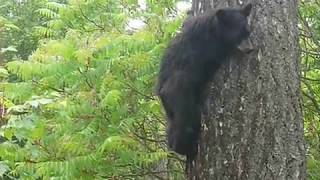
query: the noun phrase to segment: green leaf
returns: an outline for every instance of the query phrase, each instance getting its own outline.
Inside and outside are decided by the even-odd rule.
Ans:
[[[5,130],[4,128],[3,136],[8,139],[11,139],[12,138],[14,134],[14,130],[10,128],[6,128]]]
[[[6,26],[5,27],[9,29],[12,29],[18,31],[21,29],[17,26],[13,24],[9,23],[4,25]]]
[[[7,70],[4,68],[0,67],[0,77],[3,78],[7,78],[9,74]]]
[[[113,90],[109,91],[104,99],[104,101],[102,102],[104,102],[106,106],[110,106],[113,107],[118,105],[120,100],[120,94],[121,94],[119,90]]]
[[[17,49],[15,47],[11,46],[10,46],[6,48],[1,48],[1,52],[4,53],[9,51],[10,52],[17,52]]]
[[[3,161],[0,161],[0,177],[4,177],[2,176],[10,169],[8,165]]]
[[[25,105],[26,104],[29,105],[35,108],[38,108],[39,105],[43,105],[52,103],[53,101],[52,99],[48,99],[44,98],[42,99],[38,99],[30,101],[26,101]]]
[[[25,105],[15,105],[17,106],[13,106],[8,109],[8,113],[15,115],[19,115],[24,114],[29,112],[29,107]]]
[[[40,121],[40,122],[37,123],[36,127],[32,130],[31,137],[33,140],[37,140],[42,138],[44,135],[45,131],[45,127],[44,123]]]

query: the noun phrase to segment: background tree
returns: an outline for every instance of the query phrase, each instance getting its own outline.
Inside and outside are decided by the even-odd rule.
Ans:
[[[251,18],[251,24],[252,32],[250,40],[253,46],[253,50],[250,54],[238,55],[228,65],[224,66],[213,80],[209,98],[206,105],[203,121],[203,130],[198,158],[191,176],[203,179],[305,179],[305,150],[303,138],[303,124],[301,111],[300,96],[299,63],[297,1],[280,0],[280,1],[255,1]],[[240,1],[231,0],[225,1],[213,0],[209,1],[203,0],[193,0],[193,9],[198,13],[211,8],[240,5]],[[243,1],[244,5],[249,1]]]

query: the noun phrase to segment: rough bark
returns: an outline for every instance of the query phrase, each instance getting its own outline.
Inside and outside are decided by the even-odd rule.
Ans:
[[[267,0],[267,1],[253,1],[253,12],[250,17],[252,32],[250,39],[254,49],[251,53],[232,58],[231,62],[222,67],[213,80],[203,116],[203,128],[199,148],[199,153],[195,165],[192,170],[192,179],[210,180],[231,179],[255,180],[284,179],[306,179],[305,164],[305,151],[303,137],[303,123],[301,111],[300,96],[299,64],[297,14],[297,0]],[[239,6],[239,1],[233,0],[193,0],[193,7],[196,14],[211,8]],[[243,1],[244,5],[249,1]]]

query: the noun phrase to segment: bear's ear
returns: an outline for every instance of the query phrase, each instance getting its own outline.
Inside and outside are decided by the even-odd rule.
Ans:
[[[222,20],[225,15],[226,11],[223,9],[219,9],[216,13],[216,17],[217,15],[218,20]]]
[[[246,17],[248,17],[250,14],[252,8],[252,4],[250,3],[246,5],[242,10],[242,14]]]

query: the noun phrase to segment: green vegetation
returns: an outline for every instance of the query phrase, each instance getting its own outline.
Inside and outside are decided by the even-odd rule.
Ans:
[[[72,0],[66,1],[32,0],[28,1],[0,0],[0,81],[0,178],[11,179],[141,179],[147,178],[158,179],[165,177],[181,179],[183,175],[183,162],[179,157],[167,151],[165,143],[165,126],[159,103],[153,92],[160,57],[166,44],[181,25],[181,17],[176,15],[175,2],[171,0],[146,0],[146,8],[141,8],[137,0]],[[308,179],[320,179],[320,31],[320,0],[312,0],[300,2],[300,18],[301,72],[304,117],[308,154]],[[146,23],[144,27],[138,30],[127,28],[131,19],[139,19]]]
[[[302,83],[303,105],[304,120],[305,132],[305,136],[307,143],[307,155],[308,161],[307,163],[308,179],[312,180],[316,180],[320,179],[320,109],[320,10],[319,12],[320,4],[320,0],[312,0],[310,1],[301,1],[299,14],[300,20],[300,35],[301,57],[301,79]]]
[[[34,39],[5,40],[13,49],[10,54],[2,53],[6,58],[14,57],[0,69],[2,81],[0,88],[3,90],[2,101],[7,112],[2,119],[0,153],[0,176],[11,179],[20,178],[24,179],[51,178],[67,179],[82,178],[86,179],[125,178],[134,179],[165,174],[169,176],[181,176],[179,159],[165,150],[164,122],[162,118],[158,101],[153,94],[155,77],[161,53],[167,41],[181,24],[180,18],[168,20],[168,16],[174,13],[173,1],[163,0],[156,3],[152,1],[147,1],[147,10],[140,10],[136,0],[116,1],[112,0],[106,1],[97,0],[87,1],[76,0],[65,4],[56,2],[31,1],[21,5],[9,4],[13,8],[19,8],[36,5],[37,9],[28,9],[40,18],[31,18],[22,13],[19,18],[39,26],[25,26],[11,21],[6,17],[3,33],[18,37],[21,29],[32,33]],[[142,19],[146,23],[145,27],[136,32],[126,30],[128,21],[134,18]],[[32,44],[29,48],[33,48],[33,42],[39,42],[33,51],[27,60],[20,54],[19,44]]]

